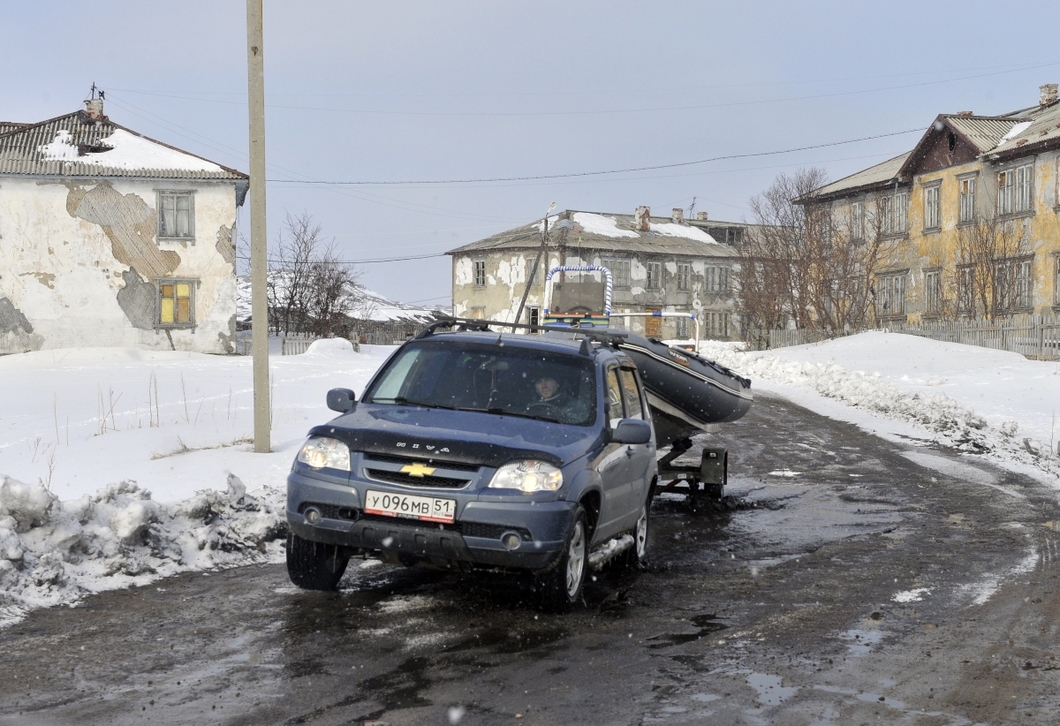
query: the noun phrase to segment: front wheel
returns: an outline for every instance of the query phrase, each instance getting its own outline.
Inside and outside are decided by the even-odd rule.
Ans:
[[[294,584],[300,588],[314,590],[335,590],[345,571],[349,560],[340,551],[338,546],[314,542],[304,539],[289,531],[287,543],[286,560],[289,577]]]
[[[565,612],[570,610],[581,597],[588,564],[588,536],[587,519],[584,509],[579,505],[576,510],[563,552],[552,568],[538,577],[538,587],[542,609],[552,612]]]
[[[624,569],[635,570],[644,567],[647,563],[648,540],[650,516],[651,493],[642,504],[641,511],[632,533],[634,540],[634,545],[623,553],[621,564]]]

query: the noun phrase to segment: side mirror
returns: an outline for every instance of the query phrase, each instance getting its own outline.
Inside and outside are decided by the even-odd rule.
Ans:
[[[623,444],[644,444],[649,442],[652,434],[652,425],[647,421],[639,419],[621,419],[612,431],[611,440],[616,443]]]
[[[356,397],[353,391],[345,388],[336,388],[328,391],[326,399],[328,408],[339,413],[345,413],[351,410],[354,406],[356,402]]]

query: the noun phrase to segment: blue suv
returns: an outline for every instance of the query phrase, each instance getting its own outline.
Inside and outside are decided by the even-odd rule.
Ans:
[[[636,366],[615,344],[614,335],[575,331],[526,334],[492,332],[488,323],[463,322],[441,331],[438,324],[398,348],[370,381],[359,402],[349,389],[331,389],[326,402],[340,416],[311,430],[288,476],[287,518],[290,528],[286,560],[291,581],[306,589],[336,588],[351,556],[371,554],[389,562],[464,570],[488,568],[523,571],[532,575],[542,605],[549,610],[566,610],[579,601],[587,571],[617,557],[626,566],[637,566],[646,556],[650,504],[658,474],[651,414]]]

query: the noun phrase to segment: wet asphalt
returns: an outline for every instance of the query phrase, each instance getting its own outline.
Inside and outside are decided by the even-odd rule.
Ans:
[[[526,584],[515,577],[461,575],[354,560],[337,593],[303,592],[290,585],[282,564],[179,576],[141,588],[92,596],[75,607],[40,611],[0,633],[0,724],[651,724],[1060,723],[1060,532],[1056,489],[919,441],[892,444],[774,398],[759,396],[749,416],[696,443],[730,449],[730,479],[724,512],[694,512],[681,495],[663,495],[652,506],[649,568],[633,574],[604,570],[587,585],[584,607],[563,616],[535,611]]]

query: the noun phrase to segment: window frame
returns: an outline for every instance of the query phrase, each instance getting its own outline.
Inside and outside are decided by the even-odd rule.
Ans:
[[[607,257],[601,258],[601,265],[608,268],[612,274],[613,289],[620,290],[629,290],[631,287],[631,258]]]
[[[924,204],[923,219],[923,232],[928,233],[937,232],[941,230],[941,180],[923,184],[923,200]]]
[[[864,231],[865,225],[864,202],[860,200],[851,202],[850,215],[850,229],[852,241],[862,241],[865,237]]]
[[[645,290],[660,290],[663,288],[662,281],[662,263],[658,261],[648,261],[643,264],[646,271]]]
[[[929,268],[924,270],[924,315],[940,315],[942,312],[942,287],[941,268]]]
[[[157,278],[156,283],[157,301],[158,305],[156,320],[157,329],[188,329],[196,327],[195,309],[197,288],[199,281],[193,278]],[[187,320],[179,320],[180,308],[179,300],[187,299]],[[172,300],[171,313],[173,318],[170,322],[163,319],[166,313],[165,300]],[[184,296],[178,294],[182,285],[188,285],[188,294]],[[172,294],[168,296],[164,293],[166,287],[173,287]]]
[[[472,260],[473,276],[473,286],[477,288],[482,288],[486,287],[486,261],[484,258]]]
[[[1035,213],[1034,196],[1034,163],[1023,162],[998,170],[997,175],[997,215],[1001,217],[1010,217],[1030,215]]]
[[[877,277],[877,286],[878,314],[881,319],[906,318],[907,313],[907,279],[909,271],[907,270],[881,272]],[[884,310],[890,303],[890,310]]]
[[[692,278],[692,266],[690,262],[678,262],[676,265],[676,278],[677,276],[676,286],[678,291],[690,291]]]
[[[969,224],[974,222],[976,217],[976,199],[977,173],[963,175],[957,176],[958,186],[958,224]]]
[[[967,316],[972,316],[975,310],[975,289],[976,267],[975,263],[956,265],[955,276],[957,284],[957,314]]]
[[[195,242],[195,190],[179,189],[156,189],[156,207],[157,211],[156,228],[156,239],[160,242],[166,241],[177,242]],[[168,234],[164,233],[166,209],[166,199],[173,199],[174,224],[179,227],[179,212],[187,211],[187,223],[188,229],[186,234]],[[188,199],[188,210],[177,209],[178,199]]]

